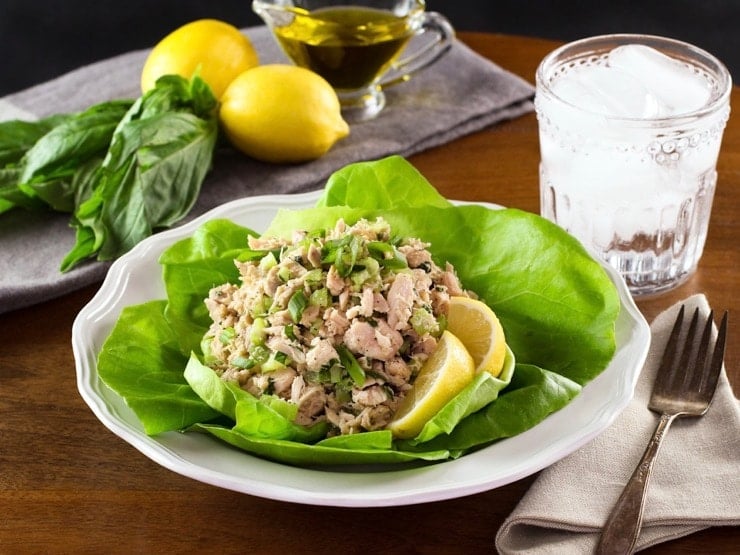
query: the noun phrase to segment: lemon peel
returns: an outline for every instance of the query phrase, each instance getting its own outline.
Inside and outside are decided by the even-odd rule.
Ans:
[[[258,56],[250,40],[235,27],[225,22],[214,19],[199,19],[181,26],[163,38],[150,52],[143,67],[141,75],[141,88],[144,93],[153,88],[157,79],[163,75],[176,74],[188,79],[197,73],[211,88],[216,98],[220,98],[227,86],[241,73],[259,64]]]
[[[435,350],[423,365],[411,388],[407,392],[396,413],[393,420],[388,426],[394,437],[404,439],[412,438],[420,433],[425,423],[429,420],[472,381],[475,375],[475,365],[473,359],[461,341],[447,329],[442,335]]]
[[[447,329],[457,336],[462,342],[475,361],[477,372],[486,371],[495,377],[499,376],[504,365],[506,354],[506,344],[504,331],[499,320],[493,310],[486,304],[480,300],[459,296],[450,298],[449,311],[447,317]]]
[[[319,75],[305,68],[284,64],[267,64],[248,70],[236,78],[229,86],[221,99],[220,120],[226,135],[237,149],[258,160],[275,163],[291,163],[309,161],[324,155],[336,142],[349,134],[349,126],[342,118],[339,100],[333,88]]]

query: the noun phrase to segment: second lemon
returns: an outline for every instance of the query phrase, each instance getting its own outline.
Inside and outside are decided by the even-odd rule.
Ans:
[[[221,98],[220,119],[225,133],[235,147],[255,159],[276,163],[292,163],[313,160],[325,154],[335,143],[349,134],[349,125],[342,119],[339,99],[330,84],[316,73],[300,67],[284,64],[268,64],[249,69],[240,75],[229,85]]]

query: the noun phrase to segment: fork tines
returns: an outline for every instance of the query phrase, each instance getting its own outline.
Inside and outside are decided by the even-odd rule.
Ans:
[[[697,338],[697,329],[699,325],[699,309],[695,309],[684,338],[682,332],[685,307],[682,304],[666,345],[664,354],[654,386],[654,392],[661,396],[680,388],[684,393],[693,392],[700,398],[712,395],[717,383],[723,359],[729,312],[725,311],[717,333],[717,337],[711,357],[707,355],[711,342],[713,322],[713,311],[711,311],[703,327],[701,337]]]

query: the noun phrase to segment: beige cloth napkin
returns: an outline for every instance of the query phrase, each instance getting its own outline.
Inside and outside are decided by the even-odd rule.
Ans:
[[[652,324],[652,344],[632,401],[625,410],[607,430],[587,445],[543,471],[498,532],[495,545],[501,554],[588,554],[593,552],[602,526],[639,460],[657,424],[658,416],[647,408],[657,368],[678,309],[678,304],[659,315]],[[638,539],[636,550],[684,536],[708,527],[740,525],[740,403],[732,392],[724,367],[713,402],[705,417],[676,419],[666,435],[654,467],[647,494],[642,531]],[[684,301],[689,314],[697,307],[707,315],[710,307],[704,295],[695,295]]]

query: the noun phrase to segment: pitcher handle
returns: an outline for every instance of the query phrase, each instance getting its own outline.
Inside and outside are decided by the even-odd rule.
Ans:
[[[413,36],[419,36],[428,32],[436,34],[436,38],[414,52],[393,62],[388,72],[380,80],[377,85],[381,87],[386,87],[408,81],[412,74],[433,64],[451,48],[455,37],[455,32],[449,21],[442,14],[435,12],[424,12],[422,23]]]

